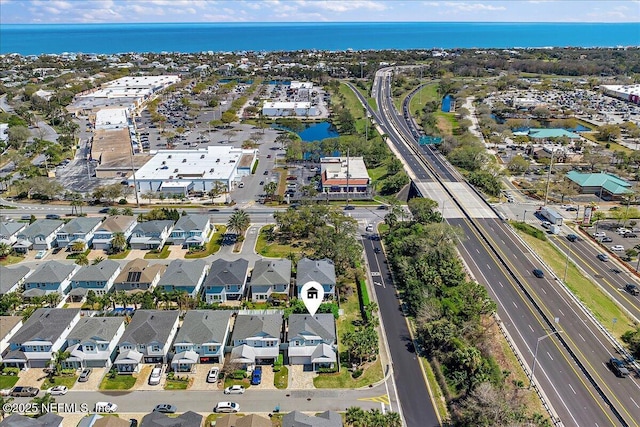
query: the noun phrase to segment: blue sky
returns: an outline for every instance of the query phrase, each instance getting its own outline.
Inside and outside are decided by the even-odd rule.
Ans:
[[[640,22],[640,0],[605,0],[593,1],[571,0],[409,0],[169,0],[0,0],[0,23],[7,24],[169,22],[299,22],[380,21],[451,21],[474,22]]]

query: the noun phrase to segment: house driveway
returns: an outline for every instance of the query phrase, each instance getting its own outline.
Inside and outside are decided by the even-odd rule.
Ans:
[[[304,371],[304,365],[289,365],[289,384],[288,389],[314,389],[315,387],[313,383],[313,379],[318,375],[313,371]]]
[[[171,260],[176,259],[184,259],[185,255],[188,253],[188,249],[184,249],[179,245],[172,245],[169,247],[170,252],[167,258],[167,259]]]
[[[92,372],[87,382],[80,382],[76,381],[71,390],[78,391],[94,391],[98,390],[101,382],[104,376],[107,372],[107,368],[91,368]]]
[[[32,368],[25,370],[21,370],[18,375],[19,378],[15,386],[28,386],[35,387],[39,389],[46,378],[47,374],[43,372],[43,368]]]
[[[220,380],[216,383],[208,383],[206,380],[209,370],[213,367],[218,367],[222,372],[222,364],[197,364],[193,373],[188,374],[189,377],[193,379],[189,390],[208,390],[213,391],[222,389],[223,381]],[[184,375],[183,373],[179,373],[180,376]]]
[[[274,383],[274,374],[272,366],[262,366],[262,373],[261,384],[257,385],[252,385],[250,389],[263,390],[276,390]]]
[[[161,378],[161,382],[159,385],[151,386],[147,383],[152,370],[155,364],[143,364],[139,372],[132,375],[136,378],[136,382],[130,390],[162,390],[166,381],[166,375],[164,375],[165,367],[163,367],[163,375]]]

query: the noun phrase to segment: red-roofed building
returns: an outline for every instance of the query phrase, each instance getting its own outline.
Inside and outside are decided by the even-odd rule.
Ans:
[[[358,198],[364,196],[371,196],[371,181],[362,157],[326,157],[321,159],[322,192],[334,195],[344,194],[346,199],[348,193],[350,198],[353,197]]]

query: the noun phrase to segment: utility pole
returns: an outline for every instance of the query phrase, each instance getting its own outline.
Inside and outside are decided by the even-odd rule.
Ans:
[[[130,160],[133,179],[134,185],[134,191],[136,200],[136,204],[139,209],[140,205],[138,191],[137,183],[135,175],[136,172],[134,168],[133,155],[133,146],[131,146],[130,149]]]
[[[347,149],[347,160],[346,164],[347,168],[346,175],[346,192],[347,194],[346,205],[347,209],[349,206],[349,174],[350,176],[349,169],[349,149]]]
[[[553,160],[555,151],[555,148],[552,148],[550,162],[547,178],[546,188],[543,206],[547,205],[549,189],[550,187],[550,178],[553,164]]]

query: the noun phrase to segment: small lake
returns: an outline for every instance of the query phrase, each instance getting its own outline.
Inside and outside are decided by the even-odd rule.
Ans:
[[[339,136],[339,134],[336,129],[330,122],[323,121],[321,122],[305,125],[305,129],[296,133],[299,135],[302,141],[307,142],[318,141],[329,138],[335,138]],[[274,128],[280,129],[291,130],[283,126],[274,125]]]

